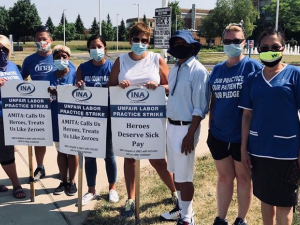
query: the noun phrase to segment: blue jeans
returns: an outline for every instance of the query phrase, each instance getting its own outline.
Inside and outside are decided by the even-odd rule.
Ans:
[[[117,167],[115,158],[112,146],[111,122],[111,121],[110,117],[108,117],[107,122],[107,128],[106,149],[106,159],[105,157],[106,172],[109,184],[113,184],[116,183],[117,177]],[[96,159],[97,158],[85,157],[85,170],[87,182],[88,187],[95,187],[96,183],[97,168]]]

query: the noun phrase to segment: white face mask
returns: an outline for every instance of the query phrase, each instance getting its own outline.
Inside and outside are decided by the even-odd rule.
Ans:
[[[101,61],[105,54],[104,49],[105,48],[101,48],[99,49],[90,49],[90,55],[94,60],[98,62]]]
[[[54,60],[54,64],[57,69],[61,71],[66,69],[69,65],[69,60]]]
[[[35,42],[36,46],[38,51],[43,52],[49,52],[51,49],[51,43],[49,42],[43,41],[39,41],[41,42]]]

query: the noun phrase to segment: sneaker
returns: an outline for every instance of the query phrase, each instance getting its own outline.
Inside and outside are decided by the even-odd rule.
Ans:
[[[135,203],[133,199],[127,199],[125,204],[125,208],[124,206],[122,213],[122,216],[127,217],[132,217],[134,215]]]
[[[213,225],[228,225],[228,220],[226,219],[221,219],[220,217],[216,217],[214,221]]]
[[[96,199],[96,194],[94,194],[94,195],[88,192],[82,197],[82,204],[83,206],[87,204],[92,200]],[[78,205],[78,204],[79,203],[75,204]]]
[[[247,225],[247,223],[242,219],[238,217],[237,217],[233,225]]]
[[[109,192],[109,202],[114,203],[118,202],[119,201],[119,197],[117,191],[113,189],[112,188]]]
[[[37,181],[44,177],[45,177],[45,169],[43,168],[38,167],[35,171],[34,174],[34,181]]]
[[[77,192],[77,190],[76,183],[71,182],[68,184],[67,193],[69,196],[74,196]]]
[[[177,225],[196,225],[196,224],[193,217],[191,218],[191,222],[188,222],[184,221],[181,217],[177,223]]]
[[[175,207],[175,208],[168,212],[164,213],[160,216],[160,219],[163,221],[177,221],[180,217],[181,213],[181,209],[179,207],[177,203]]]
[[[55,189],[54,193],[55,195],[59,195],[63,193],[67,190],[68,184],[63,182],[60,182],[59,186]]]

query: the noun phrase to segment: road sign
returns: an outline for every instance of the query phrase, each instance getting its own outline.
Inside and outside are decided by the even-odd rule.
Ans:
[[[172,23],[171,18],[172,12],[171,14],[171,9],[170,7],[166,7],[164,8],[159,8],[155,9],[155,18],[156,22],[154,33],[154,48],[159,49],[168,49],[169,47],[169,40],[171,36],[171,25]]]

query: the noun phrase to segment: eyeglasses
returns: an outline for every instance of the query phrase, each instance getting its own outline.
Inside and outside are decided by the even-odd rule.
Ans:
[[[267,46],[260,46],[259,48],[259,52],[265,52],[272,51],[274,52],[281,51],[283,46],[277,45],[272,45],[271,47]]]
[[[240,44],[246,39],[224,39],[223,42],[224,45],[236,44]]]
[[[5,47],[3,46],[4,47],[0,47],[0,51],[7,53],[10,51]]]
[[[49,32],[50,31],[48,27],[46,26],[39,26],[35,28],[35,33],[40,32]]]
[[[133,37],[132,40],[134,43],[139,43],[140,42],[144,44],[148,44],[149,42],[149,40],[147,39],[141,38],[143,39],[141,39],[137,37]]]

